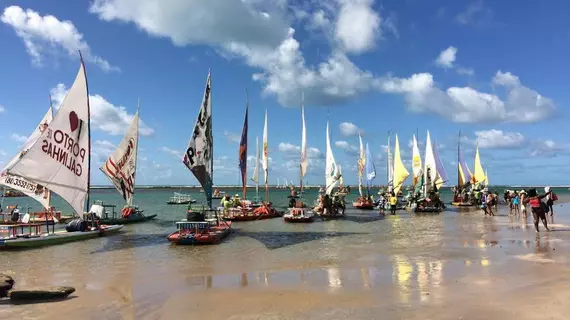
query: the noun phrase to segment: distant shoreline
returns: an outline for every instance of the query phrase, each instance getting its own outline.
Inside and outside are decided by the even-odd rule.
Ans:
[[[190,186],[172,185],[173,186],[165,185],[151,185],[147,186],[137,186],[136,189],[201,189],[201,186],[189,185]],[[491,186],[491,188],[543,188],[549,185],[540,185],[530,186],[516,185],[512,186],[506,185],[498,185],[496,186]],[[235,185],[219,185],[212,188],[227,189],[241,189],[243,186]],[[106,186],[91,186],[90,189],[115,189],[115,187],[111,185]],[[318,185],[308,185],[304,188],[311,189],[318,189],[322,187]],[[556,186],[550,185],[551,188],[570,188],[570,185],[562,186]],[[282,186],[270,185],[269,188],[274,189],[280,188],[281,189],[286,189]],[[347,185],[348,187],[353,188],[358,188],[358,185]],[[454,186],[443,186],[444,189],[452,188]],[[372,186],[372,188],[377,188],[384,187],[386,186]],[[255,186],[249,186],[248,184],[247,188],[255,188]],[[260,189],[264,188],[264,186],[260,186]],[[297,188],[299,187],[295,186]]]

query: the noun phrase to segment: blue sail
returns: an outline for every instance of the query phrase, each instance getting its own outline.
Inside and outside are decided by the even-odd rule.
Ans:
[[[368,143],[366,145],[366,169],[365,167],[366,172],[367,188],[368,195],[370,195],[370,183],[376,176],[375,166],[374,165],[371,153],[370,154]]]

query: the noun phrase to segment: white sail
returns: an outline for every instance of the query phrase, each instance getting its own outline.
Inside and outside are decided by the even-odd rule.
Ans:
[[[266,108],[263,136],[263,145],[262,162],[262,166],[264,173],[264,180],[266,185],[268,185],[268,127],[267,114],[267,110]]]
[[[304,105],[302,105],[302,132],[301,153],[301,163],[300,167],[301,171],[300,176],[301,174],[301,181],[304,176],[305,176],[307,169],[307,148],[306,135],[305,116],[304,109]]]
[[[53,112],[51,106],[50,107],[36,128],[23,145],[20,152],[13,158],[7,164],[0,174],[0,185],[2,185],[23,193],[28,196],[39,202],[44,208],[49,209],[50,205],[50,193],[49,189],[43,187],[43,186],[21,177],[7,173],[7,169],[13,166],[19,160],[21,155],[26,153],[29,148],[35,143],[52,120],[53,118]]]
[[[425,195],[433,185],[437,177],[437,167],[436,160],[434,154],[430,136],[429,131],[427,133],[425,155],[424,159],[425,159],[424,179],[425,191]]]
[[[70,204],[77,214],[84,212],[86,199],[88,195],[90,171],[90,136],[89,105],[87,84],[83,62],[82,62],[74,82],[53,119],[47,129],[43,131],[37,140],[20,159],[6,171],[11,174],[23,177],[44,186],[57,194]]]
[[[326,190],[326,194],[331,195],[333,189],[336,185],[340,177],[340,173],[333,154],[330,141],[329,125],[327,121],[326,132],[326,161],[325,176]]]
[[[420,180],[423,171],[422,168],[422,162],[420,153],[417,140],[415,135],[413,135],[412,158],[412,164],[413,184],[414,188]]]
[[[100,169],[109,179],[122,196],[128,205],[132,205],[132,202],[134,194],[135,183],[136,167],[138,148],[138,142],[139,112],[138,110],[133,119],[131,124],[118,147],[115,151],[100,168]]]
[[[257,186],[259,183],[259,166],[260,160],[259,143],[259,139],[257,136],[256,141],[256,150],[255,167],[253,171],[253,175],[252,175],[251,179],[254,183],[255,181]]]
[[[393,160],[392,154],[391,151],[391,136],[390,133],[388,137],[387,156],[387,182],[389,186],[393,186],[394,173]]]
[[[212,206],[213,164],[213,147],[212,124],[211,78],[211,73],[208,73],[206,85],[199,113],[193,131],[183,158],[183,162],[188,169],[192,172],[203,188],[209,208],[213,207]]]
[[[359,132],[359,147],[360,145],[359,153],[358,166],[359,186],[359,193],[361,197],[363,196],[362,183],[362,179],[366,162],[366,153],[363,144],[361,136]]]

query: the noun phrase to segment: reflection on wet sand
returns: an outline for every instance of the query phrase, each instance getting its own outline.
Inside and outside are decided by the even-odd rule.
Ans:
[[[327,268],[327,273],[328,285],[329,289],[334,292],[343,287],[343,283],[341,277],[340,271],[337,267]]]

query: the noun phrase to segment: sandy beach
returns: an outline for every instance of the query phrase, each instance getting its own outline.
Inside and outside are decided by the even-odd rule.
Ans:
[[[15,278],[18,286],[67,285],[78,289],[71,300],[29,305],[0,304],[0,319],[43,319],[66,318],[107,319],[168,319],[175,318],[226,319],[566,319],[570,309],[565,303],[570,295],[565,290],[570,284],[570,218],[564,205],[558,205],[551,232],[535,233],[530,216],[526,219],[508,215],[504,206],[497,217],[486,217],[478,210],[449,210],[439,215],[418,216],[404,212],[382,219],[372,213],[352,212],[345,221],[320,222],[305,226],[289,226],[279,219],[241,224],[227,241],[217,246],[203,247],[172,247],[163,241],[169,227],[159,223],[136,226],[125,235],[23,252],[4,253],[0,258],[1,269]]]

